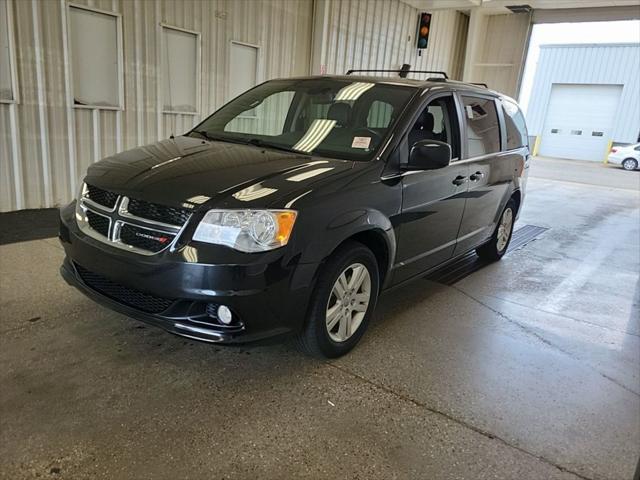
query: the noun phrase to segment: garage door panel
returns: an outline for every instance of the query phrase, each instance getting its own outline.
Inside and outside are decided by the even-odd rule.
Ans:
[[[541,155],[575,159],[601,161],[605,156],[608,143],[611,138],[616,112],[622,90],[622,85],[597,85],[553,84],[540,149]]]

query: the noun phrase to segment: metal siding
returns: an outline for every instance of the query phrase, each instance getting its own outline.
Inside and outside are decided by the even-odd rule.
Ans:
[[[69,106],[73,100],[68,78],[70,72],[67,42],[64,37],[67,2],[61,1],[9,1],[12,9],[19,84],[17,104],[0,104],[0,211],[57,206],[68,201],[76,195],[76,179],[95,160],[138,145],[155,141],[172,133],[181,134],[225,102],[230,40],[236,40],[261,45],[262,79],[307,74],[309,66],[312,7],[312,0],[289,1],[231,0],[198,1],[162,0],[155,2],[140,0],[74,0],[74,3],[121,14],[124,68],[124,111],[77,109]],[[191,115],[162,113],[159,98],[159,22],[201,32],[201,90],[199,115]]]
[[[328,20],[329,30],[325,55],[321,60],[328,74],[342,74],[351,68],[386,69],[398,68],[404,63],[411,64],[414,69],[447,71],[452,79],[460,78],[464,54],[469,17],[455,10],[440,10],[433,12],[428,48],[419,55],[416,46],[416,38],[419,10],[399,0],[373,1],[363,0],[327,0],[329,16]]]
[[[226,101],[230,41],[235,40],[260,45],[261,79],[308,74],[310,62],[313,1],[309,0],[233,0],[198,1],[160,0],[156,3],[139,0],[77,0],[73,3],[120,14],[122,23],[124,107],[122,111],[71,108],[73,98],[67,42],[65,38],[67,10],[65,0],[44,2],[10,0],[12,10],[19,84],[18,104],[0,104],[0,211],[57,206],[69,201],[76,193],[78,177],[92,162],[120,151],[186,131]],[[349,68],[392,68],[408,62],[416,69],[446,70],[454,78],[460,78],[469,17],[453,10],[434,12],[429,47],[420,57],[414,44],[419,10],[400,1],[328,0],[330,30],[324,63],[328,73],[342,73]],[[159,99],[160,22],[201,33],[200,111],[198,115],[163,113]]]
[[[545,121],[552,85],[556,83],[579,84],[615,84],[624,85],[613,131],[612,141],[622,143],[633,143],[637,141],[640,128],[640,44],[621,44],[613,45],[603,44],[601,45],[552,45],[542,46],[531,94],[531,99],[527,115],[528,126],[532,135],[540,135]]]

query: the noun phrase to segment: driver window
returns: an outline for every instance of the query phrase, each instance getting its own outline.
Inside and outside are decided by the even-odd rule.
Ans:
[[[460,157],[459,146],[457,120],[454,100],[452,96],[444,96],[431,101],[418,117],[411,129],[408,135],[409,148],[418,141],[423,140],[435,140],[447,143],[452,146],[452,155],[454,160]]]

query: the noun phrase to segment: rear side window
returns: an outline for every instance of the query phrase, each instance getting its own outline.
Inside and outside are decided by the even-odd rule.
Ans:
[[[475,157],[500,151],[500,131],[496,105],[494,100],[485,98],[466,96],[462,96],[464,108],[464,115],[467,125],[467,135],[468,157]]]
[[[519,148],[528,145],[528,136],[524,117],[518,106],[514,103],[507,100],[502,100],[506,130],[506,146],[507,150]],[[600,132],[593,132],[594,134]]]

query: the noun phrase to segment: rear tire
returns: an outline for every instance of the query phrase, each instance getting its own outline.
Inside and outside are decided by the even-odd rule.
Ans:
[[[497,226],[490,240],[486,243],[476,249],[476,253],[480,258],[491,261],[495,261],[500,260],[507,250],[511,240],[516,213],[516,204],[514,199],[510,199],[503,211]]]
[[[322,268],[310,302],[308,317],[304,328],[296,338],[297,347],[305,353],[316,357],[335,358],[343,355],[350,351],[361,339],[369,323],[377,302],[379,287],[379,275],[377,261],[371,250],[356,241],[348,241],[332,254]]]
[[[632,171],[638,168],[638,161],[632,158],[628,158],[622,161],[622,168],[628,171]]]

